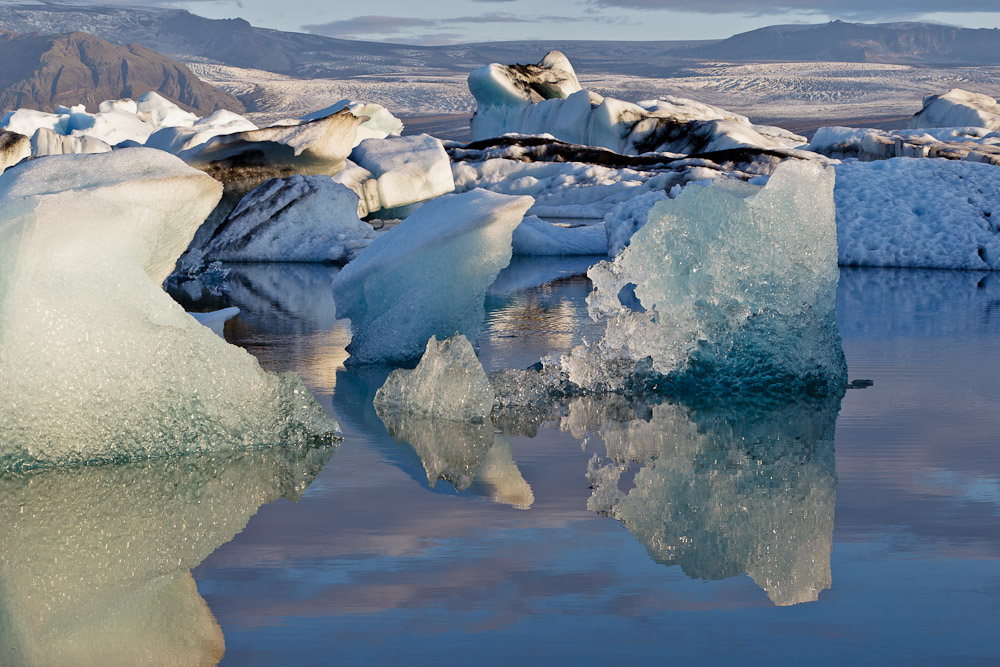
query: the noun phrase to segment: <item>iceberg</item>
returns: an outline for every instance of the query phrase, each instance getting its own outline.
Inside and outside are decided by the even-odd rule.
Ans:
[[[140,147],[99,154],[54,156],[30,162],[0,175],[0,378],[0,432],[4,432],[0,470],[137,459],[208,450],[259,447],[282,443],[305,443],[332,438],[337,427],[294,375],[265,373],[250,354],[222,340],[183,311],[160,287],[199,225],[220,199],[220,184],[165,152]]]
[[[763,188],[731,179],[718,179],[706,187],[688,186],[676,198],[655,204],[646,223],[613,261],[598,263],[587,272],[595,287],[587,302],[593,319],[606,322],[604,338],[547,364],[585,391],[622,391],[636,378],[658,391],[714,394],[803,393],[822,395],[841,392],[846,381],[846,366],[835,319],[836,289],[838,275],[833,170],[812,162],[792,161],[780,165]]]
[[[355,258],[377,235],[372,226],[357,217],[358,197],[352,190],[323,175],[308,176],[296,175],[286,179],[270,179],[245,196],[236,207],[216,229],[203,252],[203,257],[209,260],[238,261],[285,261],[345,263]]]
[[[478,105],[470,123],[474,141],[511,133],[528,134],[549,134],[571,143],[604,147],[621,154],[636,155],[650,152],[687,154],[711,152],[743,147],[796,149],[808,143],[805,138],[777,127],[754,125],[744,116],[689,99],[669,96],[659,99],[631,103],[581,89],[571,65],[562,53],[553,50],[537,65],[488,65],[471,72],[467,83]]]
[[[534,216],[526,216],[515,230],[512,238],[513,254],[524,256],[560,256],[607,255],[607,235],[603,223],[586,225],[566,226],[553,224]]]
[[[429,201],[398,225],[375,239],[359,257],[347,265],[334,279],[333,286],[338,318],[350,318],[353,337],[348,349],[356,363],[394,363],[415,359],[422,354],[431,336],[449,337],[458,332],[474,341],[485,317],[485,297],[487,289],[511,258],[511,236],[533,201],[531,197],[512,197],[474,189],[467,193],[447,195]]]
[[[111,146],[97,138],[87,135],[83,136],[61,135],[45,127],[38,129],[30,139],[30,154],[36,158],[51,155],[101,153],[112,151]]]
[[[850,162],[836,167],[836,188],[837,228],[840,265],[867,266],[985,270],[1000,270],[1000,168],[992,165],[937,159],[895,158],[876,162]]]
[[[31,146],[29,137],[15,132],[0,130],[0,173],[13,166],[25,158],[31,156]]]
[[[143,145],[147,147],[154,148],[177,154],[203,144],[216,136],[254,130],[259,128],[241,115],[225,110],[218,110],[207,117],[199,119],[189,125],[179,125],[164,127],[151,134]]]
[[[374,404],[379,411],[401,411],[420,416],[466,422],[487,422],[496,396],[469,340],[460,334],[440,342],[432,335],[419,362],[414,370],[398,369],[393,371],[375,395]]]
[[[413,136],[366,139],[360,142],[350,155],[352,161],[370,173],[374,179],[381,208],[392,209],[427,200],[454,191],[455,186],[449,157],[440,141],[430,135],[422,134]]]
[[[648,418],[620,421],[615,406],[588,406],[591,400],[579,399],[569,406],[569,430],[580,431],[584,425],[602,438],[607,454],[593,457],[586,473],[593,490],[587,504],[589,510],[620,520],[656,563],[679,566],[690,578],[717,580],[747,573],[777,607],[814,601],[832,585],[830,562],[834,524],[836,477],[834,435],[840,397],[818,400],[799,399],[780,403],[719,404],[695,408],[671,404],[652,405]],[[625,471],[634,472],[631,488],[623,491],[618,485]]]
[[[5,665],[215,665],[226,648],[220,627],[197,589],[190,570],[243,530],[260,506],[282,497],[297,501],[333,453],[333,448],[275,448],[257,451],[207,453],[115,465],[67,468],[0,475],[0,661]]]
[[[992,131],[1000,131],[1000,105],[997,100],[987,95],[971,92],[956,88],[942,94],[924,96],[922,109],[916,113],[909,123],[909,128],[979,127]]]
[[[344,99],[330,106],[303,116],[301,120],[307,121],[325,117],[347,108],[355,117],[367,119],[360,124],[355,142],[355,146],[365,139],[374,138],[382,138],[401,135],[404,125],[402,121],[393,115],[382,105],[375,103],[367,103],[355,100]]]

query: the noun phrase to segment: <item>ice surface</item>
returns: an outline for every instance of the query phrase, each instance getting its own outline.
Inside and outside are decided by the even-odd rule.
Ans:
[[[308,176],[296,175],[286,179],[271,179],[246,195],[215,231],[204,251],[204,258],[211,260],[250,261],[295,261],[344,263],[353,259],[376,237],[373,227],[358,218],[358,199],[356,194],[346,186],[336,183],[328,176]]]
[[[47,128],[43,127],[37,130],[30,140],[30,151],[32,156],[37,157],[52,155],[111,152],[112,148],[106,142],[91,136],[85,136],[61,135]]]
[[[23,159],[31,155],[31,146],[29,137],[23,135],[15,132],[5,131],[0,130],[0,173],[19,162]]]
[[[374,403],[379,411],[402,411],[421,416],[457,421],[480,422],[487,421],[494,404],[494,391],[468,339],[459,334],[439,342],[436,337],[431,336],[419,363],[414,370],[398,369],[393,371],[375,395]]]
[[[862,129],[835,127],[825,127],[818,130],[809,149],[836,158],[857,158],[863,161],[882,160],[897,157],[908,157],[941,158],[986,163],[1000,166],[1000,132],[993,132],[983,127],[951,127],[896,130]]]
[[[422,354],[431,336],[448,337],[459,332],[473,341],[485,317],[484,301],[487,288],[510,261],[512,233],[533,201],[530,197],[512,197],[481,190],[449,195],[431,200],[397,226],[375,239],[362,255],[347,265],[336,277],[333,284],[338,317],[350,318],[354,336],[348,349],[357,362],[392,362],[417,358]]]
[[[301,120],[312,120],[330,115],[346,108],[355,116],[359,118],[364,117],[368,118],[360,125],[355,141],[355,145],[368,138],[384,138],[391,135],[398,136],[402,133],[404,125],[402,121],[394,116],[383,105],[344,99],[326,108],[304,115]]]
[[[833,199],[834,171],[814,163],[794,161],[780,165],[764,188],[724,178],[706,187],[688,186],[674,199],[660,202],[650,211],[649,222],[632,237],[631,244],[612,261],[596,264],[588,273],[596,288],[588,300],[592,318],[606,320],[605,336],[598,343],[580,346],[561,360],[561,369],[572,383],[591,391],[621,390],[632,375],[660,374],[663,390],[714,394],[823,393],[842,391],[847,372],[835,320],[835,299],[838,274],[835,217]]]
[[[25,666],[194,665],[216,664],[224,650],[224,638],[188,571],[241,531],[261,505],[283,497],[296,501],[332,454],[333,449],[279,448],[256,451],[209,453],[114,465],[59,469],[0,475],[0,664]]]
[[[896,158],[877,162],[852,162],[837,166],[835,198],[837,209],[839,260],[842,265],[1000,270],[1000,166],[939,159]]]
[[[995,99],[986,95],[955,88],[941,95],[929,95],[924,98],[922,109],[914,115],[909,124],[909,128],[933,128],[970,126],[986,128],[991,131],[1000,131],[1000,106]]]
[[[778,607],[817,600],[820,593],[832,585],[830,562],[834,521],[836,474],[833,438],[840,400],[834,397],[822,400],[797,400],[776,404],[715,405],[699,409],[670,404],[652,405],[650,417],[620,422],[615,406],[604,406],[604,415],[586,400],[571,403],[563,428],[582,438],[582,426],[597,432],[606,446],[606,455],[592,458],[587,474],[593,489],[587,509],[619,519],[647,550],[654,562],[679,566],[691,578],[715,580],[747,573]],[[631,488],[623,490],[618,486],[625,470],[634,473]]]
[[[470,125],[474,141],[511,133],[548,134],[572,143],[605,147],[622,154],[636,155],[649,152],[700,153],[743,147],[772,148],[795,148],[807,144],[806,139],[780,128],[754,125],[747,118],[710,105],[678,97],[632,103],[580,89],[572,68],[560,52],[550,52],[539,65],[502,66],[495,63],[471,72],[468,86],[478,105]],[[552,58],[549,69],[544,64]]]
[[[455,189],[450,160],[440,140],[425,134],[402,137],[390,137],[383,139],[367,139],[359,143],[350,156],[352,161],[362,168],[370,172],[376,180],[377,191],[382,208],[391,209],[426,200],[451,192]]]
[[[607,237],[603,223],[580,225],[570,227],[556,225],[533,216],[526,216],[515,230],[512,239],[513,255],[546,256],[589,255],[605,255],[607,251]]]
[[[631,238],[637,230],[647,223],[649,213],[657,203],[668,198],[666,192],[653,190],[639,195],[623,202],[610,211],[604,219],[606,234],[606,249],[609,256],[613,257],[619,254],[624,248],[628,246]]]
[[[142,458],[213,449],[227,449],[309,441],[334,431],[335,425],[294,376],[265,373],[249,353],[226,343],[191,317],[159,288],[199,225],[220,197],[220,184],[165,152],[135,147],[102,154],[54,156],[36,160],[0,175],[0,378],[0,432],[5,433],[0,459],[2,469]]]

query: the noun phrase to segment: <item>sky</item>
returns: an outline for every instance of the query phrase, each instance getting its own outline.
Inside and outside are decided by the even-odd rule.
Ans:
[[[319,0],[146,0],[151,4],[176,6],[210,18],[241,17],[258,26],[352,39],[418,44],[444,44],[480,41],[558,39],[654,40],[715,39],[769,25],[789,23],[820,23],[835,19],[871,22],[909,20],[929,21],[979,28],[1000,27],[1000,12],[997,0],[950,0],[948,13],[937,11],[943,4],[938,0],[766,0],[755,2],[740,0],[706,0],[700,4],[685,0],[551,0],[542,4],[534,0],[384,0],[373,4]],[[122,0],[122,4],[140,4],[143,0]]]

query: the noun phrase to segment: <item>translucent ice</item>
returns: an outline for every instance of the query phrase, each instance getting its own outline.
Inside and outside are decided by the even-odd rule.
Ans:
[[[215,618],[198,591],[189,570],[241,531],[261,505],[283,497],[296,501],[333,453],[333,448],[276,448],[258,451],[207,453],[115,465],[57,469],[0,475],[0,664],[26,666],[215,665],[225,651],[224,639]]]
[[[0,174],[0,432],[5,433],[0,454],[0,469],[140,458],[211,449],[264,446],[282,442],[304,442],[334,431],[335,425],[295,376],[265,373],[249,353],[226,343],[191,317],[159,288],[203,219],[219,199],[220,184],[165,152],[140,147],[100,154],[55,156],[37,160]]]
[[[414,359],[422,354],[431,336],[448,337],[458,332],[473,340],[485,319],[484,301],[487,288],[510,261],[512,233],[533,201],[531,197],[512,197],[479,190],[447,196],[431,200],[397,226],[374,240],[365,251],[338,274],[333,285],[338,317],[350,318],[354,336],[348,349],[355,360],[362,362],[387,362]]]
[[[619,519],[659,564],[679,565],[690,578],[719,579],[747,573],[777,606],[813,601],[831,585],[830,561],[835,503],[836,471],[834,455],[834,429],[840,401],[836,396],[821,400],[799,400],[775,404],[714,405],[710,408],[691,408],[667,404],[653,406],[648,419],[594,419],[596,411],[578,403],[570,406],[569,420],[578,419],[583,411],[606,445],[606,456],[595,456],[587,471],[593,490],[587,509]],[[630,490],[618,488],[624,471],[635,472]]]
[[[571,383],[593,391],[621,390],[629,375],[658,375],[678,390],[713,393],[798,392],[840,392],[846,378],[846,367],[835,320],[835,300],[838,275],[835,215],[833,200],[834,171],[809,162],[794,161],[779,165],[765,188],[730,180],[718,180],[708,187],[687,186],[676,199],[659,202],[651,211],[648,223],[632,237],[631,244],[614,261],[597,264],[588,272],[595,288],[588,301],[592,318],[606,320],[606,333],[600,342],[579,347],[561,361]]]
[[[393,371],[376,394],[374,402],[379,410],[404,411],[416,415],[457,421],[482,422],[487,420],[493,407],[494,391],[470,342],[463,335],[457,335],[439,342],[433,335],[428,342],[425,353],[414,370],[398,369]]]

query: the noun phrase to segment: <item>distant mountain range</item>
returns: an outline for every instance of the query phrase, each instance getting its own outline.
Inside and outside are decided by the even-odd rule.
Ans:
[[[127,97],[136,98],[148,91],[155,91],[187,109],[205,115],[221,108],[243,111],[243,104],[233,96],[200,80],[184,65],[140,45],[118,45],[81,32],[54,35],[22,34],[0,31],[0,111],[23,107],[49,111],[60,105],[84,104],[94,112],[101,101]]]

